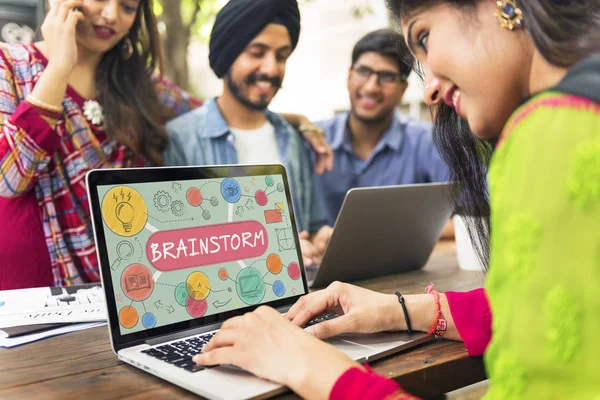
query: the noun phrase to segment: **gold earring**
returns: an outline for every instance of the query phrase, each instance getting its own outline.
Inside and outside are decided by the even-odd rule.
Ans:
[[[123,41],[121,45],[121,55],[122,59],[127,60],[133,55],[134,50],[132,42],[130,38],[126,37]]]
[[[497,0],[497,10],[495,11],[495,15],[498,19],[500,23],[501,27],[511,30],[522,27],[523,19],[522,11],[518,7],[515,0]]]

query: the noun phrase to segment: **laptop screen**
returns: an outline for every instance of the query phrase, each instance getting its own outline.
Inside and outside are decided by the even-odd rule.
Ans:
[[[103,234],[110,268],[103,268],[103,279],[112,283],[120,333],[124,335],[240,309],[304,294],[305,290],[289,206],[282,174],[103,185],[96,186],[101,213]]]

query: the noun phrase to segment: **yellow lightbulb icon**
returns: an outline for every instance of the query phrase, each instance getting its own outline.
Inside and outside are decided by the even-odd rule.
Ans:
[[[148,211],[144,199],[140,193],[131,187],[125,186],[116,186],[107,191],[103,197],[102,204],[102,213],[103,219],[106,225],[111,231],[120,236],[129,237],[136,235],[145,227],[148,216]]]
[[[116,205],[115,211],[116,215],[119,220],[123,225],[123,229],[128,233],[131,232],[132,226],[132,221],[135,215],[135,212],[132,206],[127,202],[122,202]]]

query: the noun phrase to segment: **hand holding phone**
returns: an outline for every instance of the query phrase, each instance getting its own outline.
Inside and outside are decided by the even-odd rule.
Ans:
[[[49,65],[63,69],[70,73],[77,61],[76,25],[85,18],[81,10],[82,0],[49,0],[49,9],[41,28],[42,33],[46,46]]]

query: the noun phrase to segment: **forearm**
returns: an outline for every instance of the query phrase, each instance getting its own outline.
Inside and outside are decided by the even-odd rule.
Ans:
[[[432,328],[437,311],[435,303],[434,296],[430,294],[421,294],[417,295],[404,295],[405,303],[413,331],[427,332]],[[452,317],[446,296],[440,292],[440,304],[442,313],[447,322],[447,328],[444,337],[448,339],[457,340],[461,339]],[[392,300],[398,303],[398,311],[401,316],[398,321],[398,330],[407,330],[407,325],[401,307],[396,296],[391,294]]]
[[[44,169],[61,142],[50,123],[50,118],[41,116],[39,110],[26,102],[22,102],[10,116],[9,120],[5,122],[0,133],[0,197],[17,197],[32,188],[41,169]]]
[[[61,116],[58,112],[60,100],[56,101],[55,97],[60,95],[62,100],[66,88],[66,77],[63,90],[61,94],[50,93],[62,87],[57,73],[49,72],[44,72],[36,84],[33,93],[40,95],[39,99],[28,102],[22,99],[23,88],[14,76],[14,67],[9,63],[4,54],[0,52],[0,91],[4,94],[5,100],[0,107],[0,197],[16,197],[31,189],[40,170],[44,168],[59,145],[59,138],[54,129],[57,119]],[[48,103],[49,107],[41,107],[41,103]]]
[[[281,116],[292,126],[297,129],[308,120],[306,118],[304,115],[296,114],[280,113]]]
[[[35,99],[52,107],[61,108],[62,106],[62,101],[65,95],[70,73],[70,69],[60,66],[49,64],[47,68],[45,69],[30,95]]]

